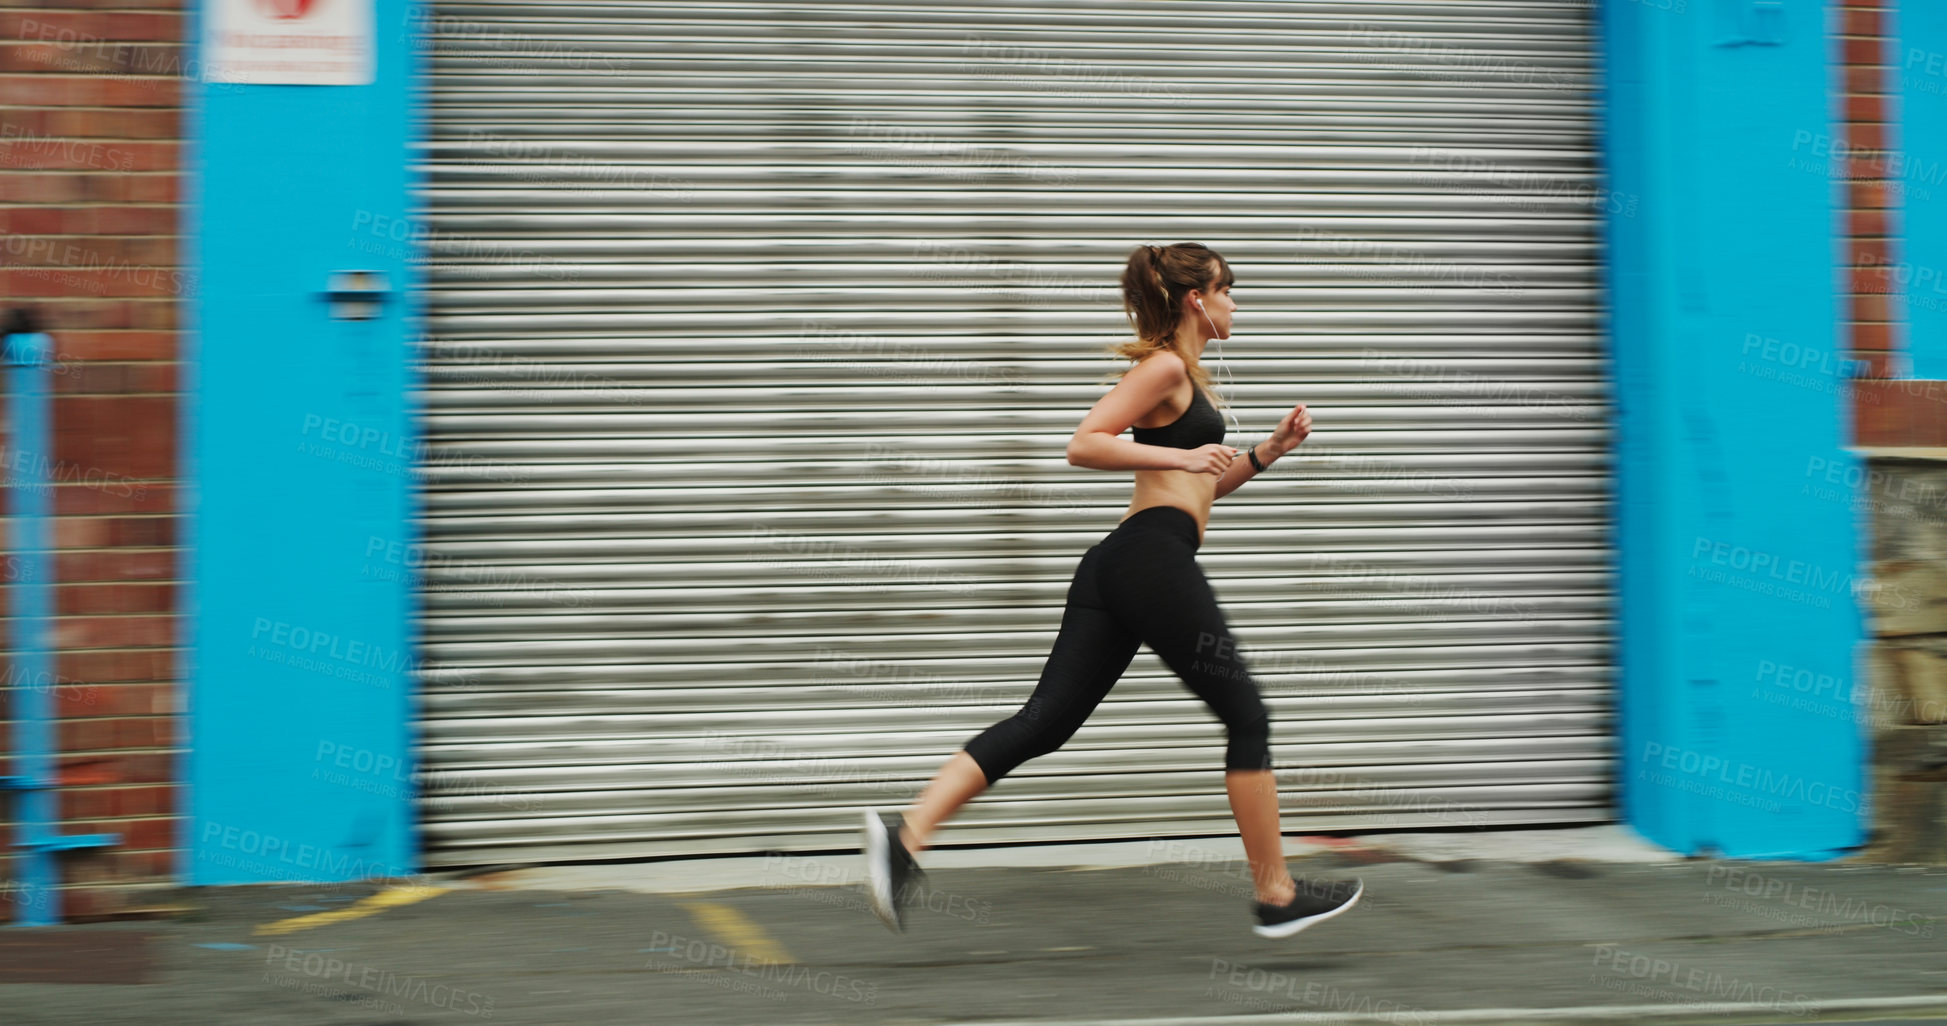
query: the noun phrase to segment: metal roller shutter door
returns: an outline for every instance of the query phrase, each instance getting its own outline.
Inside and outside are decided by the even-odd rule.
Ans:
[[[1053,637],[1069,573],[1127,503],[1128,477],[1067,466],[1064,440],[1116,366],[1100,349],[1125,332],[1114,281],[1132,244],[1196,238],[1223,251],[1238,271],[1238,335],[1226,345],[1247,442],[1293,400],[1311,404],[1317,429],[1296,455],[1216,507],[1201,559],[1250,655],[1271,711],[1286,830],[1606,821],[1610,814],[1613,563],[1597,229],[1610,198],[1595,194],[1591,24],[1575,0],[982,4],[472,1],[431,5],[430,140],[421,156],[430,259],[424,356],[422,817],[429,865],[850,846],[857,806],[904,804],[955,748],[1026,698]],[[1218,721],[1146,651],[1077,736],[966,807],[941,842],[1230,833]]]

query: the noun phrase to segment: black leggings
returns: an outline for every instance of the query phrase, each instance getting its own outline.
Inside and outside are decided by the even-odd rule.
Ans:
[[[1078,729],[1127,668],[1141,643],[1146,643],[1224,723],[1228,738],[1226,770],[1271,770],[1268,715],[1210,587],[1194,557],[1199,542],[1196,521],[1185,509],[1158,505],[1134,513],[1083,556],[1070,587],[1059,633],[1039,682],[1021,710],[973,738],[965,747],[991,785],[1026,760],[1058,750]]]

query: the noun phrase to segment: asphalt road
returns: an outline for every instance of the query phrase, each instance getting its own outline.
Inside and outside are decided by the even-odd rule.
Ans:
[[[372,886],[224,888],[184,892],[195,911],[170,921],[66,928],[37,934],[44,950],[95,944],[97,955],[66,958],[66,971],[103,982],[0,982],[0,1022],[12,1024],[340,1024],[525,1023],[836,1024],[1195,1022],[1438,1023],[1479,1022],[1921,1022],[1947,1018],[1947,870],[1832,865],[1377,862],[1363,865],[1335,855],[1294,859],[1294,870],[1364,876],[1369,894],[1351,913],[1280,942],[1254,936],[1242,865],[1207,862],[1082,871],[1053,868],[938,869],[905,934],[893,935],[867,912],[856,886],[823,884],[856,877],[857,854],[776,860],[744,888],[693,894],[454,890],[352,918],[290,927],[290,920],[361,906]]]

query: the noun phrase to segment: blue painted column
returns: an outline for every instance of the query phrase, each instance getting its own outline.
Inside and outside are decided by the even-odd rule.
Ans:
[[[1947,267],[1947,6],[1936,0],[1906,0],[1892,14],[1897,34],[1893,47],[1899,123],[1893,134],[1898,157],[1887,167],[1887,177],[1894,179],[1901,207],[1902,249],[1889,273],[1896,277],[1905,306],[1907,333],[1905,349],[1910,359],[1908,378],[1947,380]]]
[[[1613,217],[1607,226],[1615,383],[1620,595],[1619,770],[1623,818],[1648,838],[1682,852],[1748,857],[1825,858],[1862,843],[1867,822],[1864,729],[1854,705],[1854,660],[1865,632],[1854,590],[1864,570],[1847,476],[1856,463],[1845,451],[1849,373],[1836,298],[1838,241],[1832,88],[1824,6],[1815,0],[1616,1],[1603,4],[1603,141],[1609,188],[1635,202],[1636,217]]]
[[[376,82],[353,86],[196,83],[189,102],[194,182],[183,228],[200,281],[191,315],[185,465],[195,489],[189,517],[188,806],[183,877],[196,885],[281,880],[331,881],[409,874],[417,869],[411,741],[414,653],[412,580],[384,557],[413,545],[411,480],[417,443],[410,409],[409,347],[417,332],[411,142],[419,61],[411,5],[401,0],[376,0]],[[375,318],[345,317],[372,303]]]

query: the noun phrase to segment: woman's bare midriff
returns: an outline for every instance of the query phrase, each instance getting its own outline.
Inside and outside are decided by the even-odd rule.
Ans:
[[[1211,506],[1214,502],[1217,479],[1214,475],[1174,470],[1139,470],[1134,472],[1135,486],[1131,502],[1121,519],[1126,519],[1140,510],[1156,506],[1174,506],[1191,514],[1197,522],[1199,541],[1203,536]]]

